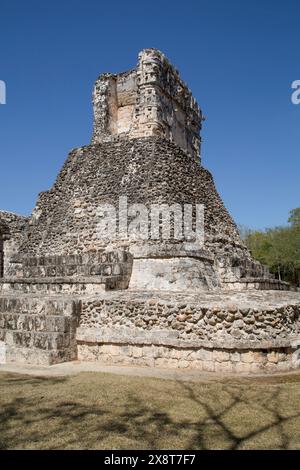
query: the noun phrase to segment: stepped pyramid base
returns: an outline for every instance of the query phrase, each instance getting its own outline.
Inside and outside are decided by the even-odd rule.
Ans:
[[[239,373],[280,372],[294,369],[300,366],[300,292],[244,290],[189,293],[134,290],[105,290],[105,285],[89,280],[57,280],[51,283],[49,279],[24,281],[20,280],[0,282],[0,362],[46,365],[77,359],[85,361],[98,361],[108,364],[127,364],[156,367],[186,368],[216,372]]]

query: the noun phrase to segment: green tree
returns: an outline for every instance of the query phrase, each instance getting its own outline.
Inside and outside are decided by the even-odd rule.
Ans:
[[[245,233],[244,240],[255,259],[268,266],[271,272],[275,274],[279,279],[288,281],[298,286],[300,281],[300,207],[290,211],[289,222],[290,226],[270,228],[263,231],[250,231]]]
[[[300,208],[296,208],[292,210],[291,209],[288,221],[291,225],[293,227],[297,229],[300,229]]]

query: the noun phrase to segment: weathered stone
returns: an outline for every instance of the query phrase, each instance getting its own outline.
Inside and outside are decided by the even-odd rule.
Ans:
[[[187,319],[187,315],[184,313],[182,314],[181,314],[176,317],[179,322],[183,322]]]
[[[246,363],[250,363],[255,362],[254,353],[255,352],[250,351],[249,352],[243,353],[241,353],[241,361]]]
[[[216,350],[214,351],[213,352],[213,360],[214,360],[218,362],[225,362],[229,360],[230,356],[228,352]]]
[[[277,363],[279,361],[279,357],[277,352],[271,351],[273,352],[268,353],[267,356],[267,361],[273,363]]]
[[[230,353],[230,361],[233,362],[240,362],[241,360],[241,356],[239,352],[234,352]]]

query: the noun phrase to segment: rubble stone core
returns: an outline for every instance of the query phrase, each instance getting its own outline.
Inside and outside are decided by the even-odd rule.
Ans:
[[[200,152],[202,113],[196,101],[178,73],[162,53],[154,49],[146,49],[140,53],[137,68],[121,74],[103,74],[97,79],[93,93],[94,115],[94,130],[91,144],[71,151],[52,188],[40,194],[32,215],[28,218],[0,211],[0,362],[19,362],[35,364],[49,364],[76,359],[164,367],[195,368],[199,370],[234,373],[289,370],[300,366],[300,292],[289,291],[290,286],[273,278],[265,267],[253,259],[241,240],[236,226],[225,207],[215,187],[212,176],[201,164]],[[105,238],[99,236],[99,207],[109,203],[116,208],[124,195],[130,204],[143,204],[148,210],[152,204],[204,205],[204,244],[197,240],[155,238],[149,225],[147,239],[115,235]]]

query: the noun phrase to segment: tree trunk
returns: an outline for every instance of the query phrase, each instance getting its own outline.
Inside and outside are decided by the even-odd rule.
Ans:
[[[280,282],[281,280],[281,275],[280,266],[278,266],[278,278]]]

